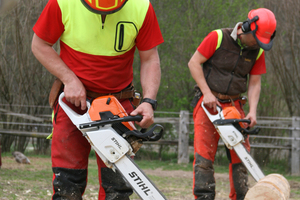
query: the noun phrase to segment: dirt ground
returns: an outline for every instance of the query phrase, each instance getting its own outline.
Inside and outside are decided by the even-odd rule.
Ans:
[[[225,174],[215,173],[216,187],[216,196],[215,200],[227,200],[229,199],[228,194],[229,196],[229,178],[228,174]],[[167,177],[171,177],[183,179],[193,179],[193,172],[181,171],[182,170],[170,171],[166,171],[159,168],[160,169],[150,170],[144,170],[144,172],[148,175],[152,175],[162,177],[160,178]],[[291,190],[296,191],[300,191],[300,183],[295,181],[289,181],[290,186]],[[184,197],[172,197],[168,199],[170,200],[188,200],[194,199],[192,194],[191,196],[191,194]],[[250,188],[256,184],[256,182],[250,175],[249,177],[249,186]],[[290,196],[289,200],[299,200],[300,196],[291,193]]]
[[[32,164],[30,166],[24,165],[16,164],[13,158],[5,157],[2,160],[3,164],[0,170],[0,200],[4,200],[15,199],[19,200],[24,199],[51,199],[51,189],[52,191],[51,181],[49,182],[48,178],[41,178],[41,180],[21,180],[28,177],[17,177],[20,179],[15,180],[8,178],[11,176],[2,177],[8,170],[13,171],[27,171],[28,175],[32,173],[36,174],[40,172],[45,173],[41,175],[51,177],[51,163],[49,158],[30,158]],[[151,170],[147,169],[143,170],[147,176],[151,179],[160,190],[167,198],[169,200],[190,200],[194,199],[192,192],[192,188],[193,172],[177,170],[167,171],[157,168],[159,169]],[[216,200],[228,200],[229,190],[229,181],[228,174],[223,174],[215,173],[216,185]],[[93,183],[89,177],[89,182],[83,199],[88,200],[97,200],[99,186],[96,179]],[[300,199],[300,193],[294,191],[300,191],[300,182],[294,181],[289,181],[292,191],[290,196],[290,200]],[[28,188],[28,185],[33,185],[38,181],[39,188],[34,191],[41,191],[39,197],[35,194],[33,195],[34,188]],[[253,178],[249,175],[249,186],[251,187],[256,183]],[[139,200],[139,198],[136,194],[132,194],[131,200]],[[18,198],[11,198],[8,193],[15,193]],[[90,163],[96,165],[95,160]],[[32,196],[28,195],[32,194]]]
[[[229,200],[229,178],[228,174],[225,174],[215,173],[216,187],[216,196],[215,200]],[[192,183],[193,177],[193,172],[184,171],[180,170],[172,171],[166,171],[159,168],[160,169],[150,170],[144,170],[144,172],[148,175],[158,176],[162,178],[165,177],[171,177],[183,180],[183,179],[187,179],[191,180],[191,185]],[[184,196],[174,197],[169,198],[169,200],[190,200],[195,198],[192,194],[188,194]],[[255,183],[254,179],[251,177],[249,177],[249,186],[251,186],[252,187]],[[192,189],[192,185],[191,186],[191,191]]]
[[[189,194],[185,194],[184,196],[180,196],[168,198],[170,200],[190,200],[195,198],[192,194],[192,188],[193,172],[189,172],[180,170],[172,171],[166,171],[159,168],[160,169],[150,170],[144,170],[145,173],[149,176],[149,175],[158,176],[162,178],[167,177],[172,177],[178,179],[180,184],[181,180],[187,179],[190,180],[190,190],[191,190]],[[215,173],[216,185],[216,200],[228,200],[229,198],[228,199],[229,192],[227,192],[229,188],[229,183],[228,174],[223,174]],[[254,183],[254,179],[250,179],[252,180],[250,181]]]

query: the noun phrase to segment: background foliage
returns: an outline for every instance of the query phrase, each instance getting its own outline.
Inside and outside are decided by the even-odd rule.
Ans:
[[[228,1],[221,0],[209,1],[203,1],[191,0],[183,1],[177,0],[173,1],[165,0],[152,0],[151,2],[155,10],[165,42],[159,46],[159,51],[161,60],[162,76],[161,85],[157,99],[159,102],[159,110],[170,111],[188,110],[192,112],[192,108],[190,102],[193,96],[193,87],[195,83],[190,74],[187,64],[189,60],[196,50],[198,46],[207,34],[214,29],[229,27],[234,27],[237,22],[245,21],[248,12],[251,9],[259,7],[255,1],[240,1],[236,0]],[[135,76],[135,82],[139,83],[138,76]],[[134,67],[139,67],[137,62]]]
[[[245,21],[249,10],[261,7],[266,7],[272,10],[277,18],[278,27],[274,45],[272,51],[266,52],[267,62],[267,74],[263,76],[263,88],[258,114],[266,116],[286,116],[299,115],[299,97],[299,32],[299,28],[298,13],[299,1],[274,1],[262,0],[252,1],[246,0],[242,1],[236,0],[227,1],[223,0],[206,1],[190,0],[185,1],[175,0],[151,0],[157,16],[165,42],[159,46],[162,72],[161,86],[158,94],[159,110],[166,111],[192,110],[189,104],[193,95],[192,90],[195,83],[191,76],[187,66],[189,60],[205,36],[214,29],[228,27],[234,27],[237,22]],[[33,33],[32,28],[48,0],[25,0],[20,2],[19,6],[11,12],[0,17],[0,84],[0,104],[40,105],[48,106],[47,97],[54,77],[45,70],[34,57],[31,52],[31,41]],[[139,59],[137,53],[134,65],[135,76],[134,81],[137,89],[141,91],[139,76]]]

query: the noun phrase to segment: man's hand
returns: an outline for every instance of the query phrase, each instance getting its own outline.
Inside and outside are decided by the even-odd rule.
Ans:
[[[256,115],[251,113],[248,113],[246,117],[245,118],[245,119],[249,119],[251,122],[249,125],[250,128],[254,127],[257,123]]]
[[[212,108],[213,108],[213,112],[216,112],[217,111],[216,107],[217,105],[221,107],[221,105],[218,101],[216,97],[210,92],[210,93],[203,95],[203,102],[205,106],[211,109]]]
[[[85,110],[87,106],[86,101],[86,92],[85,88],[79,79],[76,77],[67,82],[64,83],[64,91],[66,100],[71,103],[78,107],[80,106],[82,110]]]
[[[131,116],[142,115],[143,117],[142,121],[140,122],[136,122],[136,124],[140,126],[142,128],[147,128],[153,124],[154,122],[154,114],[153,109],[151,105],[151,104],[145,102],[141,104],[134,110],[134,111],[130,113]]]

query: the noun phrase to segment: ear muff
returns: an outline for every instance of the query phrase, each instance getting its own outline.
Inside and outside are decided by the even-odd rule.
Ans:
[[[246,33],[252,31],[251,29],[251,25],[250,27],[251,23],[252,23],[258,20],[259,18],[260,17],[256,16],[251,19],[248,18],[247,21],[243,22],[242,27],[241,27],[243,32]]]

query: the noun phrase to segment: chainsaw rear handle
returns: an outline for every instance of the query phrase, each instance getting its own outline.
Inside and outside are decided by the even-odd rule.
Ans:
[[[90,108],[91,105],[89,101],[85,102],[87,103],[87,112],[85,114],[81,115],[77,113],[66,104],[63,100],[64,96],[65,98],[64,92],[62,92],[59,97],[58,100],[59,104],[62,108],[64,111],[68,116],[72,122],[72,123],[78,127],[78,125],[84,122],[89,122],[90,120],[90,116],[89,118],[88,112]]]
[[[210,120],[210,121],[214,121],[219,119],[222,118],[222,112],[221,114],[222,109],[223,108],[218,105],[217,104],[216,109],[217,113],[215,114],[211,114],[207,109],[205,106],[203,100],[201,103],[201,106],[207,115]]]

